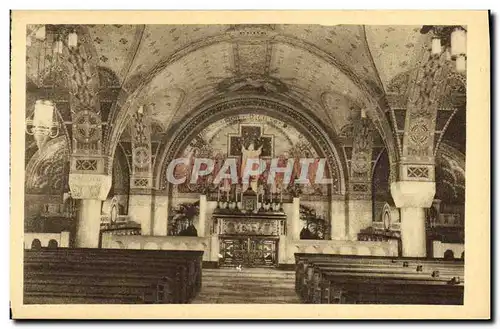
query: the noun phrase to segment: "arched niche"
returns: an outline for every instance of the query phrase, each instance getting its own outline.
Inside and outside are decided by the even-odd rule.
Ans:
[[[204,129],[213,124],[236,114],[268,117],[269,121],[262,120],[266,124],[273,121],[288,125],[304,136],[305,140],[312,146],[312,150],[320,157],[326,159],[326,169],[334,183],[329,185],[329,194],[345,195],[346,160],[341,158],[337,149],[335,136],[329,135],[319,122],[305,110],[299,110],[292,105],[268,98],[247,96],[240,96],[232,99],[214,102],[201,107],[192,115],[188,118],[174,131],[166,135],[155,163],[154,170],[155,186],[163,193],[169,193],[169,184],[164,183],[165,172],[170,161],[181,156],[184,151],[193,143],[200,142],[199,134]]]

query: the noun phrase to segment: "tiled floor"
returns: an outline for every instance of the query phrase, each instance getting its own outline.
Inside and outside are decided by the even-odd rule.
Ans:
[[[283,271],[274,269],[260,268],[243,268],[242,271],[238,271],[234,268],[222,268],[220,269],[203,269],[202,287],[201,291],[197,297],[193,302],[194,304],[211,303],[221,303],[248,304],[255,303],[266,304],[301,303],[294,290],[295,274],[293,271]]]

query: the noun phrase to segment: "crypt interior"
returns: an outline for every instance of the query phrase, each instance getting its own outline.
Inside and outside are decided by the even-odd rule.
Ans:
[[[24,244],[26,249],[98,248],[102,249],[202,251],[203,268],[294,268],[296,253],[378,257],[408,257],[464,259],[464,236],[466,109],[466,26],[260,25],[234,25],[33,25],[27,27],[26,69],[25,226]],[[309,168],[318,168],[318,159],[324,159],[324,175],[332,184],[316,184],[311,169],[309,185],[285,184],[278,174],[275,184],[267,184],[265,175],[246,185],[223,180],[221,184],[212,184],[213,175],[190,182],[193,160],[175,166],[174,177],[189,177],[184,184],[172,184],[167,178],[168,165],[175,159],[211,158],[218,167],[228,157],[238,162],[254,147],[259,150],[258,158],[269,164],[274,157],[284,164],[288,159],[314,158]]]

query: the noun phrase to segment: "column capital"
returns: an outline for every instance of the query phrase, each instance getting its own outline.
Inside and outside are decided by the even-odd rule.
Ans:
[[[77,199],[92,199],[105,200],[111,187],[112,177],[108,175],[100,174],[92,174],[70,173],[69,176],[69,181],[68,181],[71,193],[72,198]]]
[[[397,181],[391,183],[390,190],[395,203],[396,207],[401,208],[429,208],[432,204],[435,194],[435,182],[427,181]]]

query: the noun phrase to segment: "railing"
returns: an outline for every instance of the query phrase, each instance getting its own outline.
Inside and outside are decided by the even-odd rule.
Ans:
[[[109,249],[123,249],[166,250],[179,250],[204,251],[204,258],[209,257],[210,251],[210,237],[195,237],[173,236],[156,236],[134,235],[121,236],[111,235],[103,235],[102,240],[102,248]]]
[[[42,247],[42,248],[49,247],[65,248],[69,247],[70,232],[63,232],[59,233],[24,233],[24,248],[27,249]]]
[[[378,256],[387,257],[398,256],[398,244],[396,240],[386,241],[353,241],[331,240],[301,240],[291,242],[290,244],[286,249],[287,263],[295,263],[294,253],[326,254],[372,256]]]

